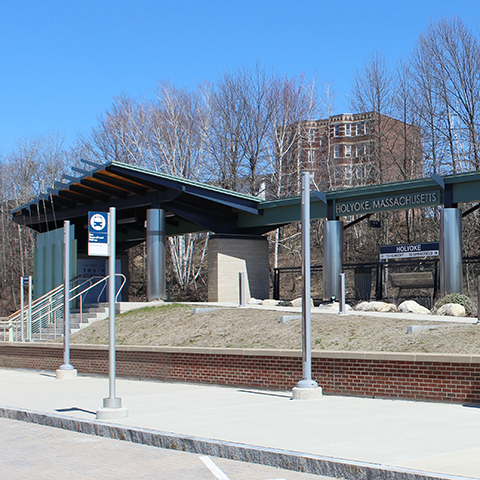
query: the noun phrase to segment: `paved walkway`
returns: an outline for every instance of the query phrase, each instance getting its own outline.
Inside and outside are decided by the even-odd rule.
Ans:
[[[0,468],[2,480],[50,480],[54,479],[83,480],[99,479],[106,480],[236,480],[331,480],[331,477],[320,477],[316,475],[287,471],[282,469],[244,462],[206,456],[126,442],[84,434],[46,426],[0,418]]]
[[[128,418],[116,420],[109,423],[95,421],[96,412],[108,394],[108,378],[83,376],[69,380],[56,380],[54,372],[0,369],[0,415],[115,438],[121,438],[151,445],[159,445],[208,455],[240,459],[331,476],[350,478],[403,478],[407,479],[480,477],[480,408],[446,404],[325,396],[318,400],[291,400],[291,392],[258,391],[253,389],[117,379],[117,392],[129,414]]]

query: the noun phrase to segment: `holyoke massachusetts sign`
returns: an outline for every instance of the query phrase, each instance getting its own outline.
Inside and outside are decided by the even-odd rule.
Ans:
[[[367,199],[347,201],[335,200],[335,216],[358,215],[383,211],[401,210],[411,208],[417,208],[442,204],[442,196],[440,190],[432,190],[422,193],[418,193],[394,195],[378,196]]]
[[[426,256],[439,256],[439,242],[431,242],[427,243],[422,243],[406,244],[382,246],[380,248],[380,260],[385,260],[399,258],[428,257]]]

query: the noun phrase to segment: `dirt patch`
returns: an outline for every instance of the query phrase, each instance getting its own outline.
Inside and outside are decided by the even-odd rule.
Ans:
[[[222,309],[194,314],[191,306],[174,304],[136,310],[117,316],[116,329],[116,340],[118,345],[188,346],[203,347],[301,349],[301,319],[279,324],[279,316],[288,312],[281,312],[251,309]],[[341,351],[402,352],[468,354],[480,354],[480,326],[451,323],[419,322],[395,317],[384,318],[355,315],[340,316],[333,314],[312,314],[312,348],[316,350]],[[108,344],[108,320],[101,320],[71,336],[71,344]],[[435,329],[407,335],[407,326],[412,325],[436,325]]]

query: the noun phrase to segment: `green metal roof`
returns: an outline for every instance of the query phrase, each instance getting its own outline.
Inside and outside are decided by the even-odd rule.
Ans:
[[[107,211],[110,206],[117,207],[117,219],[120,231],[119,237],[124,242],[123,249],[145,240],[145,230],[146,210],[150,208],[162,208],[166,210],[167,235],[173,235],[201,231],[214,231],[220,233],[238,233],[237,222],[239,212],[258,217],[260,200],[256,197],[224,189],[214,186],[118,162],[109,162],[102,165],[84,160],[87,169],[72,167],[77,176],[63,175],[63,182],[55,182],[55,188],[12,211],[12,218],[16,222],[42,232],[53,230],[62,226],[64,220],[69,220],[75,224],[80,251],[86,246],[86,224],[89,211]],[[247,228],[240,233],[251,233]]]

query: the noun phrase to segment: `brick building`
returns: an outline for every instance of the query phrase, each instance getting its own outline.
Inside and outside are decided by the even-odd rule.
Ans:
[[[315,121],[301,121],[289,126],[284,134],[284,139],[279,149],[277,171],[280,175],[283,195],[296,195],[299,190],[299,176],[302,171],[310,171],[312,180],[317,189],[326,191],[365,185],[398,181],[422,177],[423,173],[421,138],[420,128],[381,114],[371,113],[342,114]]]

